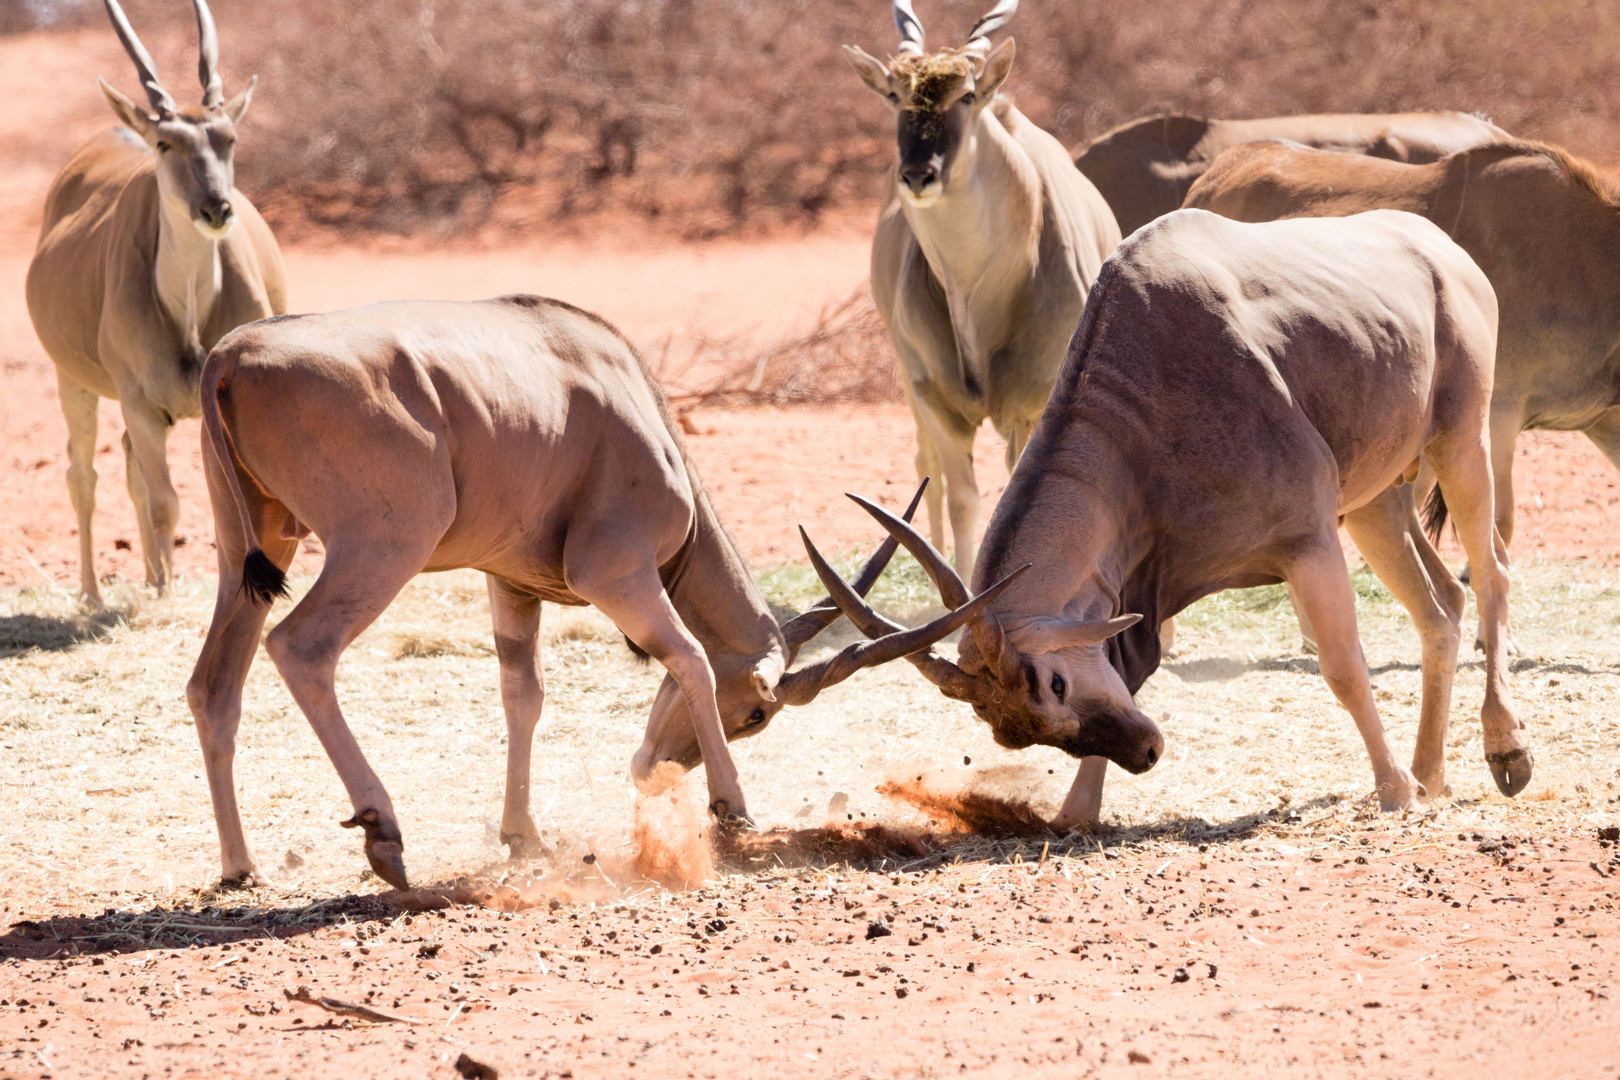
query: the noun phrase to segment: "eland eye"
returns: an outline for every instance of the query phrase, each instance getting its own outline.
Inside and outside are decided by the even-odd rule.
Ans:
[[[961,102],[970,106],[976,102],[976,93],[972,91],[968,91],[960,99]]]
[[[160,152],[168,152],[172,148],[170,143],[166,141],[161,140],[156,143],[156,149]]]
[[[1051,679],[1050,684],[1051,689],[1056,699],[1060,704],[1064,702],[1066,694],[1066,683],[1060,674],[1054,672]]]
[[[750,726],[764,723],[766,719],[766,715],[763,707],[757,707],[749,714],[749,722]]]

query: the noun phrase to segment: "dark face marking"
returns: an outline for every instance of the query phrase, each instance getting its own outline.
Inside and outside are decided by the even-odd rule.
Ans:
[[[950,173],[956,157],[965,139],[972,112],[972,94],[968,93],[942,109],[933,107],[921,108],[907,106],[899,110],[897,122],[898,171],[901,182],[916,196],[924,195],[935,185],[941,184]]]

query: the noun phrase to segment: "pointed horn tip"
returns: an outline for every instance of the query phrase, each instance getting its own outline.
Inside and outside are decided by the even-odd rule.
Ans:
[[[994,584],[972,598],[971,602],[975,601],[992,599],[1003,592],[1017,579],[1033,567],[1033,563],[1026,563],[1006,575]]]

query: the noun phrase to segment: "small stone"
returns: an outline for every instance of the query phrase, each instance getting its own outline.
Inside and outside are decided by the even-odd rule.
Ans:
[[[887,924],[880,920],[873,920],[868,922],[867,928],[865,934],[866,941],[878,938],[890,936],[893,932]]]
[[[1128,1052],[1127,1058],[1130,1063],[1142,1065],[1151,1064],[1151,1059],[1146,1053],[1133,1049]]]

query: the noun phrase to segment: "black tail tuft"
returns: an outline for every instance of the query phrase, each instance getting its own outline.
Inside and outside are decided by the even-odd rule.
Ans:
[[[255,548],[248,553],[243,566],[243,588],[255,604],[271,605],[277,597],[288,597],[285,573],[273,563],[261,549]]]
[[[631,639],[627,635],[623,635],[624,642],[633,655],[636,661],[644,666],[649,665],[651,661],[651,657],[649,653],[643,649]]]
[[[1423,527],[1431,542],[1437,545],[1448,516],[1448,509],[1440,486],[1436,484],[1432,489],[1424,506],[1423,519]]]

